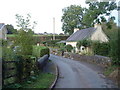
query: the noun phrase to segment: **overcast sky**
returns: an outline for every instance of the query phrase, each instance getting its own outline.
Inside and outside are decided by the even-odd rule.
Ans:
[[[33,21],[37,21],[37,24],[34,31],[37,33],[42,33],[44,32],[53,33],[53,17],[55,17],[55,33],[61,33],[62,31],[61,26],[62,28],[61,16],[63,15],[62,10],[64,8],[71,5],[81,5],[83,7],[89,7],[85,4],[85,0],[1,0],[0,3],[0,23],[11,24],[16,28],[17,28],[16,25],[16,20],[15,15],[17,14],[25,16],[26,14],[30,13]],[[117,17],[118,14],[115,12],[112,14],[115,15]]]

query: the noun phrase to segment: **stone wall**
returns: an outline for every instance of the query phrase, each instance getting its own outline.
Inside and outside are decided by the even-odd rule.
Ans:
[[[89,56],[76,54],[70,53],[65,53],[65,56],[63,56],[69,58],[73,59],[87,62],[94,63],[101,66],[106,68],[110,66],[111,66],[111,59],[108,57],[96,55]]]
[[[77,54],[72,53],[64,52],[64,56],[63,57],[76,60],[87,62],[96,64],[105,68],[109,67],[110,65],[111,67],[111,59],[108,57],[98,55],[94,55],[90,56]],[[58,55],[58,56],[62,56],[61,52],[56,49],[57,50],[51,50],[51,54]]]

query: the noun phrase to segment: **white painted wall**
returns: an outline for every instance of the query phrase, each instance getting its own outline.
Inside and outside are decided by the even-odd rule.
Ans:
[[[6,40],[7,38],[7,29],[4,27],[0,29],[0,39],[2,39]]]
[[[71,47],[76,47],[77,42],[66,42],[66,45],[70,44],[71,45],[73,46]]]
[[[99,40],[101,42],[108,42],[108,39],[104,32],[102,30],[101,25],[95,25],[95,29],[96,27],[97,29],[92,35],[90,38],[92,40]]]

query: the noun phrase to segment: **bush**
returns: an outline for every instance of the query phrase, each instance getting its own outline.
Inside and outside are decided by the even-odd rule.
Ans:
[[[41,57],[47,54],[49,55],[49,48],[43,48],[45,49],[41,49],[40,53],[40,57]]]
[[[69,44],[65,46],[65,49],[68,51],[66,52],[71,52],[72,48],[73,49],[72,45],[69,45]]]
[[[59,40],[46,40],[48,41],[44,41],[43,44],[45,44],[47,46],[55,47],[57,44],[57,42],[61,41]]]
[[[49,48],[40,46],[33,46],[33,55],[38,58],[39,57],[41,57],[47,54],[49,55],[49,51],[50,53]]]
[[[110,46],[109,42],[105,42],[101,43],[97,41],[96,41],[92,43],[92,47],[94,54],[106,56],[109,56],[110,48]]]
[[[16,35],[15,45],[18,46],[19,46],[20,49],[18,53],[20,55],[32,55],[32,51],[33,49],[32,44],[33,46],[33,40],[34,42],[32,35],[32,30],[29,30],[28,32],[21,29],[20,31],[19,29],[18,35]]]

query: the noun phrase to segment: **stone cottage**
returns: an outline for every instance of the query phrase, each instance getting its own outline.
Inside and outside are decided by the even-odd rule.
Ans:
[[[82,40],[87,39],[95,41],[106,42],[110,41],[109,40],[106,34],[104,33],[100,24],[95,24],[94,27],[92,27],[80,30],[78,29],[74,29],[74,33],[69,37],[68,37],[66,41],[66,45],[70,44],[71,45],[76,48],[76,52],[77,50],[76,45],[78,41]],[[85,46],[81,46],[80,52],[81,50],[81,52],[85,50],[83,49],[84,47]]]

